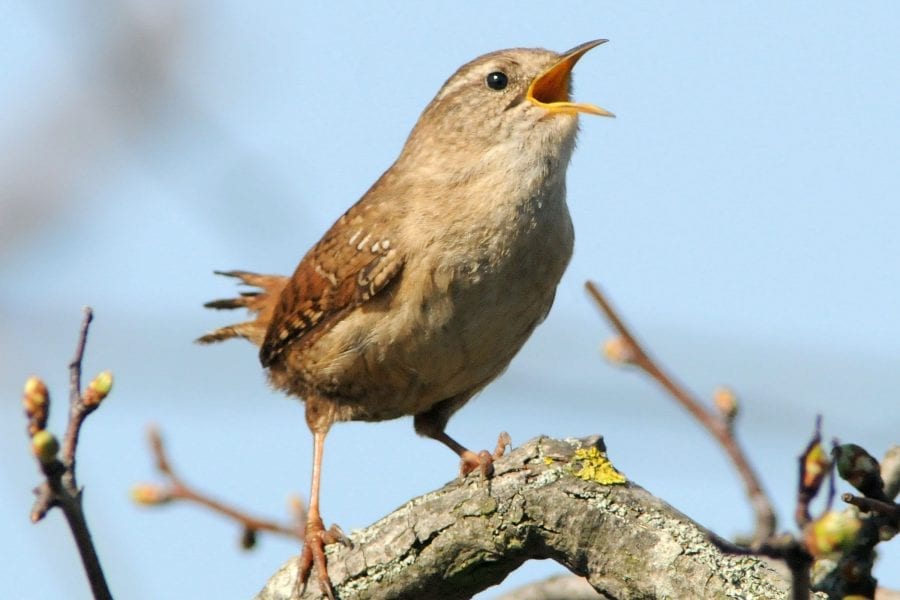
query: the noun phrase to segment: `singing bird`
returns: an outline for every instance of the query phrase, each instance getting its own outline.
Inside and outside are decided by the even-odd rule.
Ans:
[[[550,309],[559,281],[572,255],[574,232],[566,202],[566,172],[575,144],[579,113],[614,116],[598,106],[570,101],[571,71],[583,54],[607,40],[594,40],[561,54],[543,49],[511,49],[488,53],[460,67],[445,83],[421,115],[395,162],[304,256],[291,277],[237,271],[223,272],[259,289],[242,293],[238,298],[210,302],[205,306],[218,309],[247,308],[255,319],[214,330],[197,341],[208,343],[241,336],[259,347],[259,357],[273,387],[304,400],[306,420],[313,435],[313,472],[304,545],[300,560],[299,581],[305,586],[314,565],[322,591],[333,598],[323,547],[336,539],[323,525],[318,501],[324,439],[333,423],[341,421],[379,421],[413,415],[415,432],[442,442],[460,456],[463,476],[476,468],[490,476],[494,456],[469,450],[444,432],[449,417],[503,371]],[[495,455],[503,454],[503,436]]]

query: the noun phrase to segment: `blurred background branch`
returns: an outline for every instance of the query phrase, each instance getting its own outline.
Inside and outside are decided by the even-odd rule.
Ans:
[[[775,534],[776,518],[773,506],[746,454],[737,441],[734,430],[734,420],[739,410],[736,395],[723,389],[715,396],[717,412],[713,412],[671,376],[664,371],[637,340],[596,284],[588,280],[585,287],[616,333],[616,337],[608,340],[604,346],[606,356],[614,363],[635,366],[643,371],[667,391],[669,395],[688,411],[717,441],[732,463],[744,484],[746,495],[756,515],[756,521],[750,545],[758,545]]]
[[[31,9],[42,14],[40,20],[63,45],[83,45],[88,47],[68,55],[71,71],[67,76],[41,81],[40,97],[28,99],[18,96],[21,115],[10,124],[0,151],[0,189],[4,190],[0,206],[4,216],[0,223],[0,255],[37,229],[79,207],[72,203],[73,190],[84,185],[117,161],[118,157],[164,118],[163,109],[176,90],[172,72],[181,50],[184,16],[174,3],[159,3],[155,10],[146,11],[129,2],[70,3],[63,15],[36,2]]]
[[[190,485],[177,475],[166,452],[160,432],[154,425],[148,428],[147,436],[157,470],[166,481],[165,485],[143,483],[132,486],[131,494],[133,501],[145,506],[156,506],[179,500],[195,503],[201,507],[210,510],[238,523],[241,528],[241,546],[248,550],[256,545],[258,532],[274,533],[292,538],[299,544],[302,540],[306,518],[306,509],[304,503],[296,496],[291,496],[290,503],[293,524],[280,523],[273,520],[257,517],[214,498]]]

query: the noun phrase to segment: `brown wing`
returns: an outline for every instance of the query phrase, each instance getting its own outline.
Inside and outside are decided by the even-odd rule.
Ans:
[[[260,361],[265,368],[275,363],[288,346],[298,343],[310,343],[323,333],[345,313],[370,299],[386,287],[403,270],[404,258],[391,235],[388,216],[390,205],[384,202],[367,202],[365,198],[344,214],[305,256],[284,288],[260,349]]]

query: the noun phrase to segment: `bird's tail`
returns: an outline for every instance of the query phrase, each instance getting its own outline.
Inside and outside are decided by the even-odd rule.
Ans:
[[[257,346],[261,346],[277,303],[288,278],[277,275],[265,275],[242,271],[216,271],[216,274],[238,278],[244,284],[261,288],[257,290],[241,292],[239,297],[208,302],[203,306],[214,309],[226,309],[245,308],[256,318],[244,322],[222,327],[200,337],[196,341],[203,344],[218,342],[235,337],[243,337]]]

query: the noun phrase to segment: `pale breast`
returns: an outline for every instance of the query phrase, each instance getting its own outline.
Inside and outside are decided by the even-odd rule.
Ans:
[[[556,187],[556,196],[542,195],[503,217],[505,221],[459,231],[446,226],[444,238],[431,241],[444,247],[441,252],[429,251],[410,256],[397,286],[348,315],[305,354],[303,369],[313,387],[336,400],[343,408],[337,411],[339,420],[383,420],[421,412],[449,397],[474,393],[504,370],[550,308],[558,283],[572,254],[573,230],[564,199],[564,188]]]

